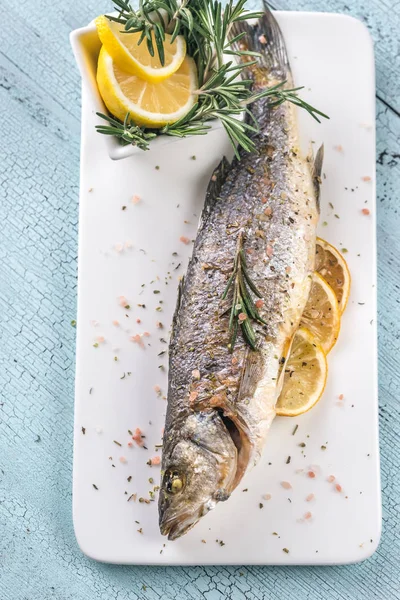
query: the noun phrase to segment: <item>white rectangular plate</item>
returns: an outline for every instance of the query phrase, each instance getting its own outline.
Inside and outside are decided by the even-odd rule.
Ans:
[[[303,96],[331,116],[319,126],[306,113],[299,114],[303,145],[325,143],[325,162],[319,234],[339,248],[346,248],[353,284],[338,343],[330,355],[328,384],[322,400],[312,411],[297,419],[277,418],[273,423],[262,460],[245,478],[227,503],[222,503],[183,538],[169,543],[158,532],[157,502],[139,502],[159,480],[160,468],[145,463],[158,454],[166,407],[167,371],[167,354],[158,355],[169,347],[159,339],[167,338],[175,304],[178,279],[184,273],[192,245],[181,242],[180,237],[194,238],[209,176],[223,154],[232,154],[222,129],[201,138],[194,138],[115,162],[109,159],[103,138],[95,132],[93,108],[83,95],[79,254],[79,270],[73,502],[75,532],[82,551],[94,559],[115,563],[152,564],[323,564],[357,562],[371,555],[378,545],[381,522],[377,412],[375,189],[375,157],[374,72],[372,41],[361,22],[339,15],[282,12],[277,14],[287,41],[295,82],[305,86]],[[141,427],[148,450],[129,445],[129,433]],[[143,349],[129,337],[146,332]],[[343,489],[341,493],[326,480],[332,474]],[[117,298],[125,296],[131,309],[124,309]],[[317,471],[314,480],[306,475],[311,465]],[[291,490],[282,488],[281,481],[291,482]],[[135,194],[141,198],[137,204],[130,201]],[[316,498],[308,503],[305,498],[312,493]],[[162,321],[164,329],[157,329],[156,321]],[[161,397],[153,388],[160,385]],[[304,521],[307,511],[313,516]]]

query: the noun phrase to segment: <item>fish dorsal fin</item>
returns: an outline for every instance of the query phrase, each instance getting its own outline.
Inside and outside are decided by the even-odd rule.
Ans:
[[[171,334],[170,340],[171,344],[173,340],[176,333],[178,322],[178,315],[181,303],[183,292],[185,277],[183,276],[179,283],[177,295],[177,299],[174,314],[173,314]]]
[[[200,220],[200,228],[203,228],[208,218],[211,213],[216,201],[218,198],[230,167],[229,161],[224,156],[213,172],[207,189],[205,201]]]
[[[238,394],[238,401],[246,397],[253,396],[254,394],[262,374],[262,370],[263,362],[261,353],[257,350],[252,350],[248,348],[246,351],[246,355],[244,359],[244,365],[240,382]]]
[[[213,172],[208,186],[204,205],[200,219],[199,231],[204,227],[219,196],[223,184],[226,178],[230,165],[227,159],[224,157]],[[185,280],[182,276],[178,289],[177,300],[172,322],[171,339],[170,337],[171,344],[173,342],[179,322],[179,313]],[[193,255],[188,264],[187,271],[188,273],[193,260]]]
[[[320,204],[320,187],[322,182],[321,178],[323,162],[324,154],[324,145],[322,144],[318,150],[315,158],[315,160],[311,149],[311,156],[307,157],[307,159],[310,163],[310,170],[313,183],[316,200],[318,208],[319,210]]]

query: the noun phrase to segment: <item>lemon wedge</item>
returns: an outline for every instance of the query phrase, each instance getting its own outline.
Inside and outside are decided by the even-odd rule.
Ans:
[[[150,83],[121,69],[113,60],[104,47],[102,47],[99,54],[97,74],[97,82],[100,93],[109,112],[123,122],[126,113],[130,113],[130,117],[137,125],[152,128],[159,128],[175,122],[187,114],[196,101],[195,91],[197,87],[197,72],[194,60],[188,56],[185,57],[179,69],[167,79],[158,83]]]
[[[314,336],[326,354],[330,351],[336,342],[339,334],[340,326],[340,312],[338,302],[335,293],[331,287],[319,273],[314,272],[310,294],[300,322],[300,325],[308,329]]]
[[[326,356],[321,346],[310,332],[305,328],[299,328],[294,337],[289,358],[285,366],[284,379],[281,393],[276,404],[276,414],[280,416],[287,416],[292,417],[301,415],[311,409],[322,396],[326,384],[328,369]]]
[[[124,33],[122,24],[110,20],[104,15],[100,15],[95,21],[99,37],[105,49],[120,69],[136,75],[146,81],[156,83],[168,78],[179,69],[186,55],[186,42],[183,36],[178,35],[171,44],[172,35],[165,34],[165,39],[163,44],[165,57],[164,65],[161,64],[153,35],[154,56],[150,55],[145,39],[140,45],[138,42],[141,36],[141,32],[133,33]]]
[[[321,238],[317,238],[316,245],[316,257],[315,270],[320,273],[331,287],[335,293],[338,301],[340,312],[343,313],[347,304],[350,292],[351,276],[347,264],[342,254],[333,246]]]

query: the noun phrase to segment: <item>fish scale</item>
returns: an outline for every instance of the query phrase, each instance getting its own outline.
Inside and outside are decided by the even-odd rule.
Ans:
[[[272,421],[292,338],[297,328],[309,294],[314,266],[316,226],[318,219],[318,178],[322,157],[318,153],[316,165],[299,153],[295,108],[289,103],[271,109],[266,99],[260,99],[254,107],[260,131],[252,135],[257,152],[250,153],[240,152],[240,160],[234,159],[231,166],[223,159],[211,178],[204,209],[186,276],[181,286],[170,344],[168,404],[163,449],[162,478],[159,505],[161,532],[175,539],[187,531],[219,501],[228,499],[248,468],[256,463],[262,451]],[[242,29],[247,33],[246,42],[249,48],[262,52],[262,61],[248,73],[258,87],[292,79],[283,39],[272,13],[267,11],[255,29],[244,23],[237,24],[235,34]],[[258,311],[263,323],[253,321],[256,343],[255,349],[250,347],[239,329],[235,345],[231,349],[230,312],[233,290],[223,299],[238,250],[242,245],[248,271],[264,303]],[[267,44],[260,47],[260,32],[266,33]]]

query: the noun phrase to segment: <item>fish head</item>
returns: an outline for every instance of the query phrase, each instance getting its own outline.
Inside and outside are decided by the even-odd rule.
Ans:
[[[163,470],[159,501],[160,529],[162,534],[173,540],[183,535],[191,528],[220,501],[227,500],[233,488],[238,466],[238,450],[220,412],[214,410],[191,413],[176,432],[175,439],[165,441],[163,456]]]

